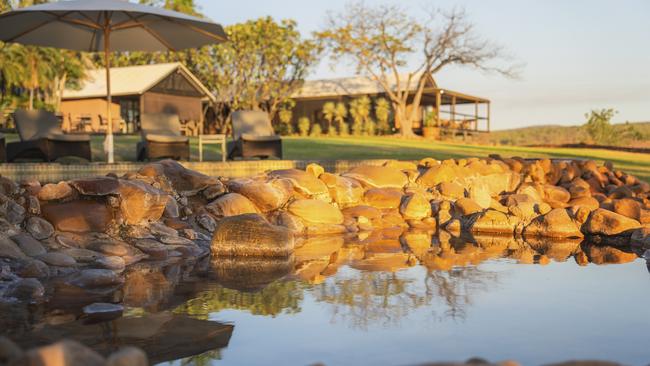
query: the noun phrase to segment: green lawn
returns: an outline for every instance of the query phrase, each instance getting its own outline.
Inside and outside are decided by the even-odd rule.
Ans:
[[[592,159],[599,161],[609,160],[618,168],[632,173],[645,180],[650,182],[650,155],[645,154],[593,149],[553,148],[540,148],[505,146],[489,146],[419,140],[410,140],[387,137],[333,137],[309,138],[287,137],[283,143],[285,159],[310,160],[363,159],[386,158],[413,160],[429,157],[440,159],[476,156],[487,156],[491,154],[500,154],[504,156],[538,157]],[[139,136],[116,136],[116,160],[135,160],[136,144],[139,140]],[[102,136],[92,136],[93,157],[95,161],[103,160]],[[219,147],[215,145],[208,145],[205,154],[206,160],[220,160]],[[198,160],[198,145],[196,137],[191,139],[192,160]],[[8,135],[8,141],[16,140],[16,135]]]

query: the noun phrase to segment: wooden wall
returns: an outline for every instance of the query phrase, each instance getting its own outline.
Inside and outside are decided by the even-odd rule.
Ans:
[[[147,92],[142,95],[141,104],[142,102],[141,109],[143,113],[171,113],[178,114],[181,120],[186,121],[193,120],[191,121],[199,122],[202,117],[202,102],[200,97],[184,96],[164,94],[151,92]]]

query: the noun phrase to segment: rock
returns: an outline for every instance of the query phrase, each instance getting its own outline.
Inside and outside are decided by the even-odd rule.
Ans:
[[[286,169],[284,170],[276,170],[269,173],[269,177],[282,178],[286,178],[292,183],[294,190],[303,195],[313,198],[328,201],[330,200],[329,191],[326,185],[312,174],[307,172],[295,169]]]
[[[554,201],[566,203],[570,201],[571,197],[570,192],[560,186],[556,186],[547,184],[543,186],[544,200],[548,202],[550,201]]]
[[[117,194],[120,183],[117,179],[109,177],[92,177],[94,178],[80,179],[72,181],[68,183],[77,190],[80,194],[88,196],[104,196]]]
[[[465,198],[465,188],[460,185],[456,183],[448,182],[441,182],[437,187],[438,191],[444,196],[448,198],[455,199]]]
[[[404,219],[409,219],[420,220],[426,217],[430,217],[432,213],[431,205],[429,201],[423,194],[418,193],[414,193],[409,195],[405,196],[401,203],[400,208],[400,212]]]
[[[364,189],[361,184],[355,179],[344,177],[338,175],[327,173],[321,174],[319,179],[325,183],[329,190],[330,195],[334,201],[341,207],[346,207],[354,205],[360,202],[364,193]]]
[[[106,366],[149,366],[149,361],[145,352],[138,348],[134,347],[123,347],[118,350],[110,355],[107,360]]]
[[[22,223],[25,217],[26,210],[23,206],[15,201],[4,195],[0,195],[0,216],[4,216],[7,221],[12,224],[18,224]]]
[[[183,237],[162,235],[158,239],[163,243],[169,245],[194,245],[193,241]]]
[[[196,220],[200,227],[201,227],[211,233],[214,232],[214,231],[216,227],[216,223],[215,219],[211,216],[207,214],[203,214],[198,216],[197,216]]]
[[[99,354],[92,350],[75,341],[68,340],[64,340],[48,346],[33,349],[25,353],[19,364],[24,365],[53,366],[101,366],[105,365],[105,360]]]
[[[532,237],[571,238],[582,238],[583,236],[578,223],[570,217],[566,209],[558,208],[552,210],[545,215],[537,217],[528,225],[524,228],[524,234],[525,238]]]
[[[288,228],[292,233],[298,234],[302,234],[305,230],[305,225],[301,219],[287,212],[281,212],[277,218],[277,224],[284,227]]]
[[[97,259],[94,263],[95,266],[103,269],[107,269],[120,272],[124,270],[126,266],[125,260],[120,257],[116,256],[105,256]]]
[[[482,208],[486,209],[490,207],[492,199],[489,188],[484,184],[472,184],[469,188],[468,197],[471,199]]]
[[[112,210],[104,203],[91,200],[76,200],[71,202],[61,203],[47,203],[42,206],[43,217],[53,224],[56,229],[60,231],[77,233],[100,232],[106,232],[114,218]]]
[[[454,182],[455,180],[465,178],[466,174],[464,171],[454,164],[441,164],[430,167],[417,178],[416,183],[424,187],[434,187],[443,182]]]
[[[306,172],[311,174],[315,176],[317,178],[326,171],[324,169],[323,167],[319,165],[314,163],[309,163],[305,169]]]
[[[483,208],[477,203],[473,200],[468,198],[461,198],[456,200],[453,206],[455,211],[461,216],[466,216],[474,214],[483,211]]]
[[[158,162],[147,164],[138,171],[138,174],[144,176],[151,178],[157,181],[165,192],[170,193],[177,192],[183,196],[193,196],[210,187],[214,187],[223,191],[223,185],[219,179],[205,175],[195,171],[187,169],[175,160],[163,160]]]
[[[17,361],[22,358],[24,354],[20,347],[8,338],[4,336],[0,336],[0,364],[5,365],[13,365],[17,364],[16,360]]]
[[[202,191],[202,195],[206,200],[211,201],[217,198],[218,196],[222,195],[227,192],[226,191],[225,187],[220,181],[220,184],[208,186],[207,188]]]
[[[606,235],[604,236],[621,235],[630,236],[634,230],[639,228],[641,226],[639,222],[619,214],[600,208],[592,212],[584,227],[585,232],[592,235]]]
[[[237,193],[229,193],[221,196],[206,206],[204,207],[209,213],[218,218],[238,215],[250,213],[258,213],[259,211],[257,208],[249,199],[242,195]]]
[[[614,201],[614,212],[622,215],[636,220],[643,224],[650,223],[650,210],[645,209],[640,202],[634,199],[628,198],[625,198]]]
[[[104,255],[98,252],[92,250],[81,248],[67,248],[62,250],[59,252],[72,257],[76,261],[82,263],[86,263],[93,262],[100,258],[104,256]]]
[[[258,214],[245,214],[236,216],[227,217],[218,222],[211,244],[211,252],[215,256],[289,257],[292,253],[294,248],[294,239],[290,230],[284,227],[270,224],[264,217]]]
[[[312,199],[299,199],[290,203],[288,207],[288,212],[300,218],[308,223],[317,224],[342,224],[344,219],[340,210],[334,206],[326,202]]]
[[[377,188],[373,189],[370,189],[364,193],[364,202],[368,205],[376,208],[383,209],[389,209],[398,208],[401,204],[403,193],[401,189],[393,188]]]
[[[19,259],[25,259],[27,258],[25,254],[14,241],[0,233],[0,258]]]
[[[164,192],[138,180],[120,180],[118,191],[120,198],[120,213],[126,224],[135,225],[159,220],[162,216],[168,201],[171,197]]]
[[[39,217],[33,216],[28,219],[26,225],[26,229],[35,239],[40,240],[44,240],[50,238],[54,233],[54,228],[50,223],[43,219]]]
[[[6,294],[7,296],[16,298],[17,299],[23,301],[35,303],[43,301],[45,294],[45,290],[42,284],[37,279],[33,278],[28,278],[26,279],[22,279],[12,284]]]
[[[472,216],[469,223],[470,231],[476,233],[494,233],[513,234],[520,221],[517,217],[508,215],[502,212],[490,209],[489,209],[480,214],[476,214],[476,217]]]
[[[599,246],[590,246],[585,250],[589,259],[589,262],[593,263],[597,265],[616,264],[629,263],[634,261],[639,257],[634,253],[628,252],[615,248],[608,246],[601,247]]]
[[[142,239],[135,242],[135,246],[140,250],[151,257],[153,259],[161,260],[167,258],[168,254],[168,248],[166,245],[154,240],[148,239]]]
[[[34,196],[31,195],[27,197],[27,212],[31,215],[32,215],[36,216],[41,215],[41,208],[39,200]]]
[[[94,303],[83,307],[84,316],[94,322],[111,320],[122,316],[124,309],[123,305],[108,303]]]
[[[74,258],[70,257],[70,256],[63,253],[57,252],[49,252],[38,257],[39,260],[47,264],[52,266],[65,267],[71,267],[76,265],[77,263]]]
[[[167,226],[160,223],[153,223],[149,225],[149,228],[150,232],[156,236],[178,236],[178,231],[175,229]]]
[[[126,264],[127,265],[134,263],[146,258],[146,255],[136,248],[131,246],[126,243],[120,241],[109,239],[103,240],[96,240],[90,243],[87,248],[104,254],[108,256],[115,256],[122,257]]]
[[[164,217],[171,218],[178,218],[180,215],[180,209],[178,204],[176,200],[170,197],[168,200],[163,213]]]
[[[22,252],[28,256],[32,257],[36,257],[46,253],[46,249],[40,242],[36,240],[30,235],[23,233],[16,235],[12,236],[11,239],[13,241],[18,245]]]
[[[119,276],[113,271],[106,269],[85,269],[75,274],[70,278],[69,283],[82,288],[91,288],[111,286],[122,284],[124,282],[123,278]]]
[[[235,180],[228,183],[228,188],[233,192],[240,194],[249,200],[262,212],[267,212],[275,210],[285,205],[291,196],[293,188],[289,180],[283,179],[274,179],[269,182],[265,182],[249,180]]]
[[[584,207],[590,210],[591,211],[595,210],[600,207],[600,203],[594,198],[590,196],[584,196],[582,197],[574,198],[568,202],[568,206],[571,207]]]
[[[56,184],[47,184],[43,186],[40,190],[37,195],[38,199],[42,201],[61,200],[70,197],[73,193],[73,189],[66,181],[62,181]]]
[[[356,167],[343,174],[343,176],[353,178],[357,180],[367,187],[372,188],[402,188],[407,185],[408,179],[406,175],[398,169],[387,166],[375,166],[365,165]]]
[[[50,271],[48,266],[44,262],[35,259],[31,259],[24,262],[20,267],[17,272],[18,275],[24,278],[45,278],[49,277]]]

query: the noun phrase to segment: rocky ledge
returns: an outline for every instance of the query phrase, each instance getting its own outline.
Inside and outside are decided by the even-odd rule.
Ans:
[[[593,161],[537,160],[493,156],[485,159],[476,158],[439,161],[428,158],[417,163],[388,161],[382,166],[359,166],[341,174],[329,174],[316,164],[309,165],[306,170],[278,170],[246,179],[208,177],[168,160],[148,164],[138,171],[120,177],[106,176],[41,185],[38,181],[16,183],[0,176],[0,297],[32,302],[42,301],[47,293],[46,281],[54,279],[67,285],[84,289],[121,287],[125,268],[143,260],[158,262],[201,258],[212,253],[216,256],[289,257],[310,236],[411,229],[421,231],[515,236],[530,240],[542,238],[573,239],[587,238],[598,243],[650,245],[650,185],[607,164],[600,166]]]

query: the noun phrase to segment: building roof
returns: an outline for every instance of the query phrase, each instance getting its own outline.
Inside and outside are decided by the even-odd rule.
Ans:
[[[376,95],[385,93],[384,89],[380,83],[366,76],[357,76],[353,77],[328,79],[306,81],[301,89],[293,95],[293,99],[321,99],[344,96]],[[439,90],[443,96],[443,103],[447,103],[450,96],[454,95],[458,97],[460,102],[474,102],[476,101],[487,102],[487,99],[473,96],[438,87],[432,76],[425,87],[428,91],[435,89]],[[415,92],[417,88],[417,83],[418,75],[413,77],[409,86],[409,91]],[[389,77],[388,81],[393,90],[397,90],[397,83],[395,77]],[[400,84],[404,89],[408,77],[407,75],[400,75]]]
[[[368,95],[384,93],[384,89],[380,83],[366,76],[350,77],[306,81],[301,89],[293,97],[298,99],[303,98],[317,98],[338,96],[347,95]],[[417,86],[417,80],[419,76],[415,74],[412,78],[410,85],[411,91],[415,91]],[[397,89],[397,83],[396,78],[391,76],[387,79],[389,84],[393,89]],[[400,75],[400,83],[403,89],[407,84],[408,75]],[[431,77],[432,86],[436,85]]]
[[[153,87],[172,73],[178,71],[185,75],[192,84],[207,97],[211,100],[215,100],[214,96],[185,66],[180,63],[165,63],[161,64],[157,64],[111,68],[110,72],[111,82],[111,96],[141,95]],[[102,97],[106,97],[106,69],[96,69],[88,71],[88,77],[83,83],[81,89],[65,89],[63,95],[63,99],[80,99]]]

